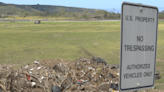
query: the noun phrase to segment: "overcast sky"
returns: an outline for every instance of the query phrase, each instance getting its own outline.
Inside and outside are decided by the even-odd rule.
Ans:
[[[11,4],[19,4],[34,5],[38,4],[43,5],[55,5],[62,6],[77,7],[85,8],[98,9],[103,9],[111,11],[111,10],[115,9],[115,11],[119,10],[121,9],[121,5],[125,0],[2,0],[0,2]],[[126,1],[126,2],[139,3],[140,3],[148,5],[155,6],[159,8],[159,11],[164,10],[164,0],[126,0]]]

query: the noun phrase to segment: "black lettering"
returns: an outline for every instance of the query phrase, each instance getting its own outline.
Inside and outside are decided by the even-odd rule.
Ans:
[[[143,17],[140,17],[140,21],[143,22]]]
[[[142,72],[140,72],[140,77],[142,77]]]
[[[141,51],[141,46],[137,46],[139,47],[139,51]]]
[[[150,22],[150,18],[148,18],[148,22]]]
[[[137,51],[139,47],[138,46],[137,44],[136,47]]]
[[[128,46],[130,47],[130,51],[134,51],[132,49],[132,45]]]
[[[133,51],[136,51],[136,45],[133,45]]]
[[[154,24],[154,19],[152,19],[152,20]]]
[[[142,72],[138,72],[136,73],[129,73],[123,74],[124,78],[125,79],[134,78],[138,78],[142,77]]]
[[[127,69],[129,70],[136,69],[149,69],[150,68],[150,64],[130,64],[132,65],[127,65]]]
[[[154,51],[154,46],[152,45],[124,45],[125,51]],[[143,41],[143,37],[141,37],[137,36],[137,40],[139,41]]]
[[[127,45],[124,45],[125,49],[126,52],[128,50],[126,49],[127,47]]]
[[[130,64],[129,66],[128,64],[127,69],[131,70]]]
[[[143,42],[143,36],[137,36],[137,41]]]
[[[127,50],[130,50],[130,46],[128,44],[127,46]]]
[[[145,77],[150,77],[152,74],[152,72],[144,72],[143,75]]]
[[[130,21],[132,21],[132,16],[130,16]]]
[[[135,16],[135,21],[144,22],[150,22],[154,23],[154,18],[147,17]]]
[[[154,46],[152,46],[152,51],[154,51]]]
[[[150,68],[150,64],[147,64],[147,68]]]
[[[144,45],[142,45],[142,51],[144,51]]]
[[[134,79],[136,77],[136,73],[133,73],[132,76]]]
[[[136,15],[135,20],[135,21],[139,19],[138,18]]]

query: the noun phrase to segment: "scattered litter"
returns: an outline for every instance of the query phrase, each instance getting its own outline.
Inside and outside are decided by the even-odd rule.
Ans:
[[[35,69],[33,68],[29,69],[31,70]]]
[[[25,68],[28,68],[28,65],[26,65]]]
[[[156,86],[153,86],[152,89],[156,89]]]
[[[39,62],[38,61],[34,61],[35,64],[39,64]]]
[[[30,80],[30,76],[28,75],[26,75],[28,80]]]
[[[158,75],[160,75],[160,72],[159,71],[155,71],[155,80],[162,78]]]
[[[36,68],[38,69],[42,68],[40,67]]]
[[[33,82],[32,81],[31,86],[33,86],[37,83]]]

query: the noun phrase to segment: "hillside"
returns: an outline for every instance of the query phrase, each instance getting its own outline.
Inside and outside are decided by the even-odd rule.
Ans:
[[[11,4],[7,4],[0,2],[0,13],[9,12],[17,12],[26,11],[30,12],[37,11],[43,12],[48,11],[51,13],[58,12],[63,9],[67,12],[84,12],[86,11],[94,13],[96,11],[103,11],[105,10],[93,9],[80,8],[72,7],[58,6],[53,5],[55,6],[49,5],[38,5],[40,4],[36,5],[21,5]]]

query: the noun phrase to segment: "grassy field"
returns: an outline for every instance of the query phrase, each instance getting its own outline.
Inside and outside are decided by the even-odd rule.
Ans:
[[[82,52],[81,47],[85,48],[95,56],[100,57],[104,59],[109,63],[119,63],[120,37],[120,21],[112,21],[110,22],[43,22],[40,24],[35,24],[32,22],[17,22],[13,23],[9,22],[1,22],[0,25],[0,63],[5,64],[13,63],[12,64],[17,68],[28,63],[32,63],[34,60],[53,59],[62,59],[71,61],[77,59],[81,57],[87,57],[87,55]],[[155,86],[160,90],[164,90],[164,77],[163,79],[164,73],[164,67],[163,69],[164,63],[164,28],[164,22],[160,21],[159,23],[158,32],[158,40],[157,53],[156,68],[160,71],[161,79],[155,81]]]
[[[33,62],[35,58],[36,60],[49,59],[59,59],[74,60],[80,57],[84,57],[84,53],[81,53],[80,47],[84,47],[95,55],[103,58],[107,61],[111,63],[118,63],[119,59],[119,55],[120,33],[120,23],[118,22],[47,22],[39,24],[34,24],[29,22],[26,22],[22,23],[0,23],[0,49],[1,47],[0,54],[1,52],[0,58],[0,62],[3,63],[8,63],[21,64],[25,62]]]

